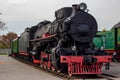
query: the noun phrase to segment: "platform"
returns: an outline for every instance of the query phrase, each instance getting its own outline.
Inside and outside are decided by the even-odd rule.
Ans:
[[[110,63],[110,70],[104,70],[103,68],[103,73],[106,74],[113,76],[120,79],[120,62],[114,62]]]

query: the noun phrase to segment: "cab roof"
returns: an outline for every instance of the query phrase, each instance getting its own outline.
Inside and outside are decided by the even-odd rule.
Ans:
[[[111,28],[119,28],[120,26],[120,22],[116,23],[118,24],[116,24]]]

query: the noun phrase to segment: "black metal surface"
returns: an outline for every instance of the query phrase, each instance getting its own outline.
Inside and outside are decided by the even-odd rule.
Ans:
[[[82,43],[87,42],[91,42],[92,41],[94,36],[96,35],[97,29],[97,23],[93,16],[85,12],[81,12],[77,14],[73,17],[72,17],[71,21],[70,30],[72,37],[77,41]]]
[[[23,52],[27,52],[27,48],[29,45],[29,32],[25,32],[27,31],[23,32],[20,36],[19,41],[19,52],[22,51]]]
[[[72,8],[70,7],[66,7],[62,8],[56,11],[55,14],[56,20],[64,18],[71,16],[72,10]]]
[[[49,33],[50,26],[49,22],[48,24],[42,26],[37,29],[34,35],[34,38],[41,38],[43,34]]]

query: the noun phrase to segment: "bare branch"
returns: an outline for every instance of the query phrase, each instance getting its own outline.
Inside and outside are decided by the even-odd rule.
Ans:
[[[5,23],[4,23],[0,21],[0,29],[3,30],[5,29]]]

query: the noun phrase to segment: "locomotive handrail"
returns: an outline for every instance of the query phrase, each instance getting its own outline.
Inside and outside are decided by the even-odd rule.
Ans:
[[[38,38],[30,40],[31,41],[38,41],[50,38],[57,36],[55,35],[51,35],[43,38]]]

